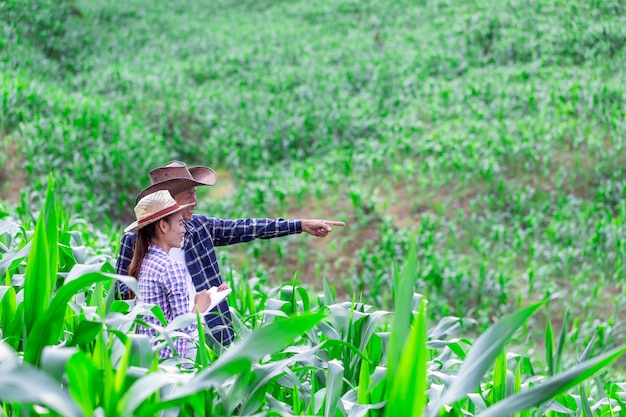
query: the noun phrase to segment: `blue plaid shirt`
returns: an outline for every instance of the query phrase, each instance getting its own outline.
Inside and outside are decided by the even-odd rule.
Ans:
[[[190,302],[184,265],[172,258],[160,247],[151,243],[143,260],[138,277],[139,299],[146,303],[159,305],[168,323],[174,320],[177,316],[190,313]],[[174,340],[174,345],[178,355],[182,357],[186,356],[187,341],[181,338]],[[138,326],[136,332],[140,334],[146,334],[154,337],[158,332],[150,327]],[[166,345],[159,354],[160,359],[171,357],[173,352],[170,347]],[[191,336],[197,326],[193,324],[180,330]],[[144,321],[156,324],[162,325],[155,317],[145,316]]]
[[[198,215],[193,215],[192,219],[184,222],[186,230],[183,247],[188,268],[197,292],[223,283],[214,247],[234,244],[251,241],[255,239],[268,239],[302,232],[301,220],[254,218],[231,220],[227,220]],[[234,338],[231,315],[226,299],[215,308],[212,313],[205,316],[205,320],[214,337],[223,346],[230,344]],[[116,264],[116,274],[127,275],[129,266],[132,259],[136,237],[136,232],[126,233],[122,238]],[[128,289],[122,284],[119,289],[122,299],[128,293]]]

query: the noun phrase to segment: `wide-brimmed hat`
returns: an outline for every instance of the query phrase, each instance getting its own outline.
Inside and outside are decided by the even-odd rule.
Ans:
[[[136,202],[148,194],[152,193],[159,190],[168,190],[173,195],[196,186],[211,186],[215,184],[217,180],[217,175],[213,169],[203,166],[199,166],[188,168],[185,163],[175,160],[169,162],[163,166],[153,169],[150,173],[151,185],[145,188],[138,196]]]
[[[165,217],[183,210],[188,207],[192,206],[193,204],[180,205],[174,200],[169,191],[165,190],[160,190],[143,197],[137,204],[134,209],[137,220],[124,229],[125,233],[132,231],[138,230]]]

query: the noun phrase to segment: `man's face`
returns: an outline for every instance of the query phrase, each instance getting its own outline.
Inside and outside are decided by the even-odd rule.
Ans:
[[[185,209],[181,212],[184,220],[189,220],[192,218],[193,210],[197,204],[195,187],[190,188],[190,189],[180,192],[173,196],[176,202],[180,205],[193,204],[193,205]]]

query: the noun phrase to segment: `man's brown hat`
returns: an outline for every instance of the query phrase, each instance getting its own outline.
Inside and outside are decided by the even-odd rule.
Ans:
[[[144,189],[137,197],[136,202],[140,200],[145,196],[159,190],[168,190],[173,196],[192,187],[199,186],[211,186],[215,184],[217,180],[217,176],[214,170],[208,167],[200,166],[188,168],[185,163],[178,161],[171,161],[163,166],[155,168],[150,173],[151,185]]]

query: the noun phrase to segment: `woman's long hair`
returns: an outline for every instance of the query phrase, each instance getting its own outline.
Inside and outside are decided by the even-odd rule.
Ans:
[[[138,229],[133,256],[129,268],[128,275],[129,275],[137,279],[139,274],[143,260],[147,252],[150,243],[156,234],[156,225],[160,220],[147,225],[139,230]],[[168,221],[169,216],[165,219]]]

